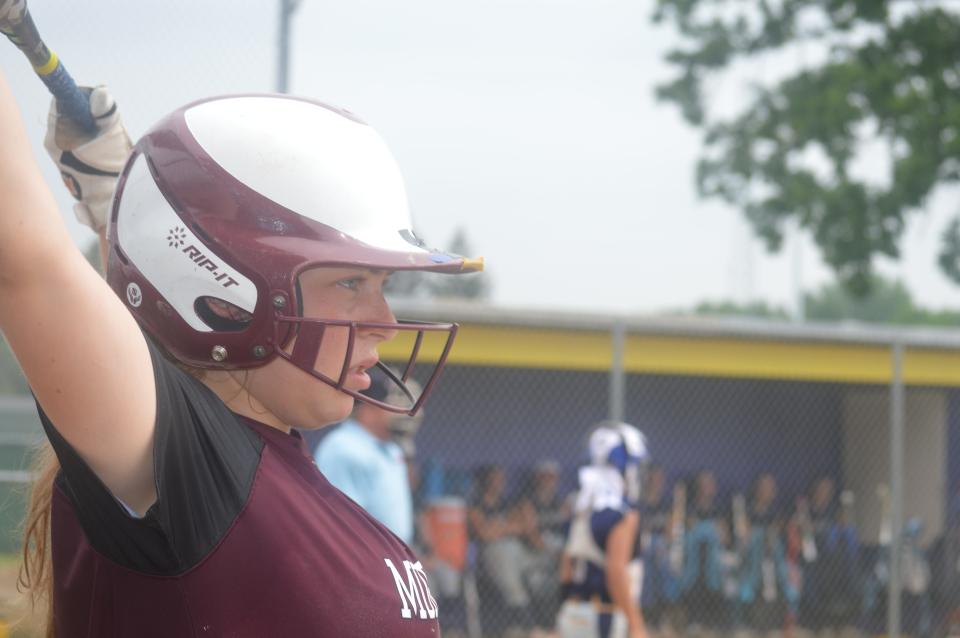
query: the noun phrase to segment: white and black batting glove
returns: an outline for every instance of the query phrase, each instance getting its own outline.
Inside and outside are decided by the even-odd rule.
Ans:
[[[132,149],[131,141],[121,121],[116,103],[105,86],[99,86],[89,90],[91,112],[98,126],[98,132],[92,136],[76,125],[71,119],[58,113],[55,100],[51,106],[44,146],[58,167],[65,185],[76,200],[74,210],[77,220],[99,233],[106,226],[118,177]]]

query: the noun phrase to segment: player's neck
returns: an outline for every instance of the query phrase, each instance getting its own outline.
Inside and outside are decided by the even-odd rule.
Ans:
[[[227,408],[233,412],[279,430],[285,433],[289,433],[291,428],[265,407],[254,397],[248,392],[246,388],[227,372],[215,372],[204,376],[202,382],[223,401]]]

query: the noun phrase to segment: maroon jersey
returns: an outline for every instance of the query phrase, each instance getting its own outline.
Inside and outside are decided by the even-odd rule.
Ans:
[[[436,605],[419,562],[405,544],[333,486],[318,471],[299,438],[233,414],[207,388],[169,364],[153,350],[158,402],[155,460],[158,500],[142,518],[134,517],[108,491],[41,412],[41,418],[63,466],[54,491],[52,521],[55,626],[57,638],[284,637],[347,637],[436,638],[439,634]]]

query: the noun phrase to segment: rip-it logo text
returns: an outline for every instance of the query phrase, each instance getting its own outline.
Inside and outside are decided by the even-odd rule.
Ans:
[[[211,273],[215,281],[219,283],[225,288],[239,285],[238,281],[233,278],[229,273],[221,271],[221,267],[192,243],[184,245],[187,241],[187,235],[184,227],[177,227],[170,230],[167,237],[168,246],[176,249],[187,256],[198,266],[205,269]]]

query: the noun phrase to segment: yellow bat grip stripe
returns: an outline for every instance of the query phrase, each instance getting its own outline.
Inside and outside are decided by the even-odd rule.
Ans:
[[[42,76],[48,75],[54,71],[59,63],[57,55],[52,51],[50,51],[50,56],[47,62],[41,66],[34,67],[35,72],[39,75]]]

